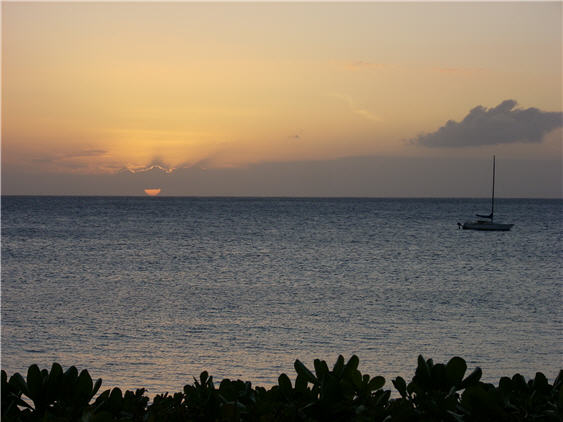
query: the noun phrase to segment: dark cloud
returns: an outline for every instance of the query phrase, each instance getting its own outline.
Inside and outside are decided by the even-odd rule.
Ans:
[[[2,166],[2,195],[145,195],[144,188],[162,188],[160,196],[262,196],[375,197],[484,197],[484,203],[490,199],[490,158],[471,158],[461,155],[457,157],[430,158],[406,157],[350,157],[331,160],[264,163],[254,164],[239,168],[212,168],[204,169],[196,166],[178,169],[168,173],[157,168],[147,172],[133,173],[129,171],[107,174],[26,172],[17,166],[10,167]],[[561,161],[558,156],[548,160],[510,159],[497,156],[496,195],[502,197],[561,198]]]
[[[75,158],[86,157],[99,156],[107,154],[106,150],[95,149],[91,149],[89,150],[84,150],[67,154],[66,154],[61,158]]]
[[[45,157],[43,158],[39,158],[31,159],[31,162],[35,164],[40,164],[51,163],[55,160],[53,158],[49,157]]]
[[[56,166],[61,169],[66,169],[75,170],[86,169],[88,168],[88,164],[79,162],[71,161],[67,161],[65,162],[57,162]]]
[[[539,143],[545,134],[563,125],[563,112],[547,112],[534,108],[522,109],[517,107],[517,102],[513,100],[506,100],[493,108],[487,108],[480,106],[474,107],[460,123],[451,120],[434,132],[420,135],[416,138],[411,140],[411,143],[431,147],[464,147],[522,142],[527,143]]]

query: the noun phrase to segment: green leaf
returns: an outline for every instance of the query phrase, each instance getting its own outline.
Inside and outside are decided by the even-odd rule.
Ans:
[[[205,385],[209,377],[208,372],[206,371],[202,371],[200,375],[200,382],[202,386]]]
[[[326,378],[329,372],[328,365],[327,367],[326,361],[317,359],[315,359],[314,362],[314,366],[316,374],[317,379],[321,379]]]
[[[45,388],[47,393],[49,404],[61,396],[61,386],[63,374],[62,367],[57,363],[53,363],[50,371],[47,377],[46,384]]]
[[[385,378],[381,376],[376,376],[369,381],[368,385],[368,389],[370,392],[373,391],[377,390],[383,387],[385,383]]]
[[[229,379],[223,379],[219,385],[219,397],[221,397],[224,402],[230,402],[236,400],[238,393],[238,385],[234,382]]]
[[[338,377],[340,377],[344,368],[344,357],[341,355],[340,354],[333,368],[333,373]]]
[[[458,386],[462,381],[465,373],[467,369],[467,366],[465,360],[461,358],[456,356],[449,360],[446,366],[446,375],[448,382],[452,385]]]
[[[509,394],[512,388],[512,381],[510,378],[506,377],[502,377],[499,381],[499,385],[498,389],[501,393],[505,394]]]
[[[347,363],[345,367],[345,371],[353,371],[357,369],[359,365],[359,359],[356,355],[352,355],[352,356]]]
[[[95,399],[94,406],[96,406],[96,410],[99,407],[103,406],[103,405],[108,399],[110,395],[110,389],[108,389],[104,391]]]
[[[63,376],[63,371],[61,365],[55,362],[55,363],[52,364],[51,370],[49,373],[49,377],[52,381],[51,382]]]
[[[74,392],[74,387],[76,383],[78,376],[78,371],[76,367],[72,366],[71,366],[64,372],[63,377],[64,388],[70,393]]]
[[[117,387],[112,389],[109,395],[108,402],[111,411],[118,411],[122,408],[123,404],[123,398],[122,391]]]
[[[407,386],[405,380],[401,377],[399,376],[392,380],[392,382],[394,386],[403,398],[407,398]]]
[[[278,379],[278,383],[280,388],[281,393],[287,398],[291,396],[292,387],[291,382],[288,376],[284,373],[282,373],[279,377]]]
[[[426,383],[430,382],[431,376],[430,366],[427,362],[423,357],[424,356],[420,355],[418,357],[418,363],[417,368],[415,374],[419,379],[420,382],[425,383]],[[428,361],[431,363],[431,360]]]
[[[437,388],[443,391],[451,388],[447,380],[446,370],[446,366],[440,363],[434,365],[430,367],[431,375],[431,385],[435,388]]]
[[[89,401],[91,397],[92,390],[93,384],[91,377],[86,369],[81,371],[77,381],[76,388],[76,395],[82,399]]]
[[[362,386],[362,376],[360,372],[361,371],[355,370],[351,372],[348,372],[348,378],[352,383],[356,389],[356,391],[360,390]]]
[[[317,379],[313,373],[301,362],[301,361],[297,360],[294,363],[294,367],[298,375],[302,375],[307,381],[313,384],[317,384]]]
[[[387,404],[391,394],[391,390],[379,390],[374,394],[375,400],[374,404],[375,408],[382,407],[386,407],[386,403]]]
[[[33,364],[28,368],[27,377],[27,384],[29,392],[28,397],[35,401],[39,399],[42,389],[42,384],[43,378],[39,369],[37,365]]]
[[[533,382],[533,386],[536,391],[542,394],[546,394],[549,390],[549,386],[548,381],[544,374],[540,372],[537,372]]]
[[[306,377],[301,374],[298,374],[295,381],[295,390],[299,392],[305,392],[307,388],[307,381]]]
[[[481,368],[477,367],[477,368],[461,382],[460,387],[461,389],[466,388],[471,385],[477,383],[480,379],[482,375],[482,371]]]
[[[517,389],[524,391],[527,389],[527,385],[525,379],[521,374],[517,373],[518,374],[513,375],[512,379],[514,388]]]
[[[102,384],[102,379],[100,378],[98,378],[95,383],[92,390],[92,395],[91,397],[95,396]]]
[[[29,397],[29,392],[27,384],[23,377],[20,373],[15,373],[10,377],[9,384],[13,386],[16,390],[17,391],[22,393],[28,397]]]

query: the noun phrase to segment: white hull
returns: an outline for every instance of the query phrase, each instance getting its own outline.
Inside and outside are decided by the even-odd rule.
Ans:
[[[476,214],[477,217],[486,218],[487,220],[466,221],[463,225],[458,222],[458,228],[462,228],[466,230],[496,231],[508,231],[512,228],[514,224],[493,223],[494,213],[495,172],[495,157],[493,154],[492,194],[491,199],[491,213],[487,215]]]
[[[494,223],[493,222],[477,220],[478,221],[471,221],[465,222],[462,226],[463,229],[470,230],[497,231],[508,231],[512,228],[514,224],[510,224]]]

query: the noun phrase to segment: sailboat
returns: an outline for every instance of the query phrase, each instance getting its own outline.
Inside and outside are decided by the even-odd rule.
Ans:
[[[458,227],[465,229],[474,230],[497,231],[509,231],[515,224],[494,223],[494,209],[495,175],[495,156],[493,156],[493,175],[492,192],[491,209],[491,213],[487,215],[476,214],[476,216],[482,218],[475,221],[466,221],[464,224],[458,223]]]

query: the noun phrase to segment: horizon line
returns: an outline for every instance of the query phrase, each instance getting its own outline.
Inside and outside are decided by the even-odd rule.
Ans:
[[[128,194],[120,195],[116,194],[98,195],[62,194],[0,194],[0,197],[52,197],[56,198],[60,197],[105,198],[145,198],[149,199],[168,198],[214,199],[490,199],[490,196],[301,196],[297,195],[293,196],[289,195],[163,195],[149,196],[145,194]],[[563,200],[563,196],[559,197],[522,197],[516,196],[504,197],[495,197],[495,199],[543,200]]]

